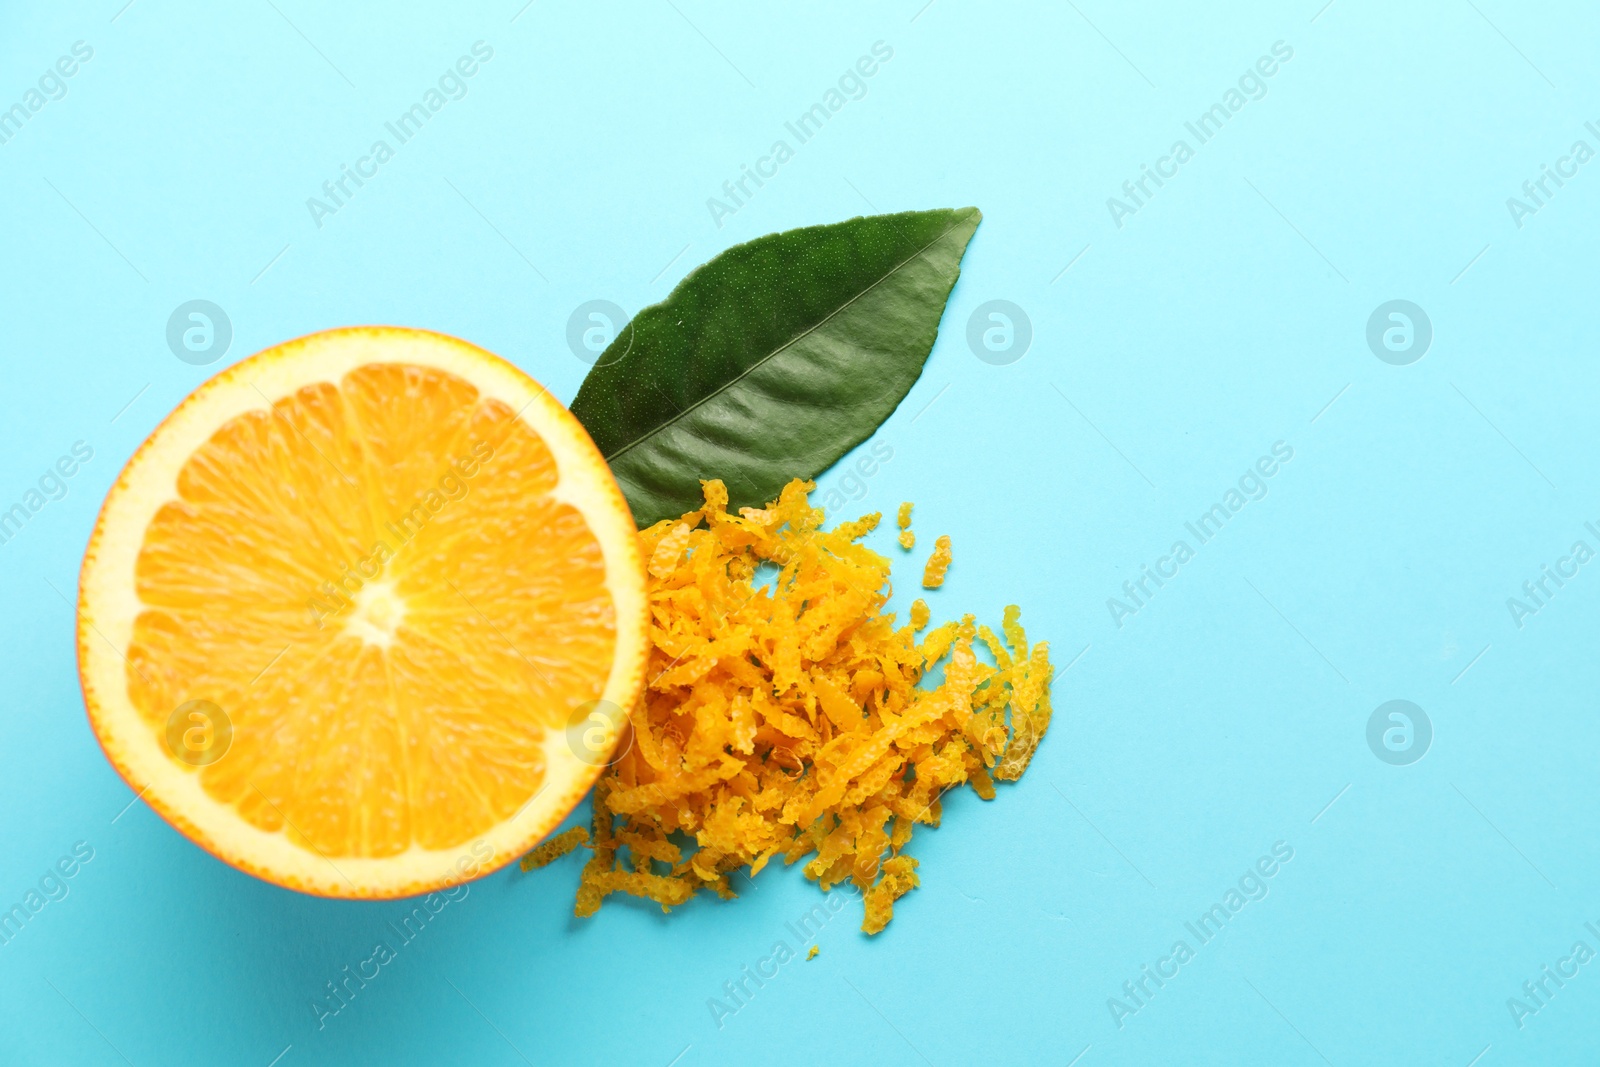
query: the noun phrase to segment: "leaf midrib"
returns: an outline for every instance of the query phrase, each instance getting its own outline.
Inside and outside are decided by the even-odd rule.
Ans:
[[[818,330],[915,259],[925,254],[927,250],[940,241],[959,224],[971,216],[963,216],[954,220],[935,237],[901,261],[889,268],[878,278],[828,314],[752,364],[739,374],[678,413],[658,423],[618,449],[603,455],[608,463],[692,413],[699,407],[736,385],[766,363]]]

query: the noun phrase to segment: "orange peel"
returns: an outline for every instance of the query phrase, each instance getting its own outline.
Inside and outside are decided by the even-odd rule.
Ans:
[[[880,522],[875,514],[824,531],[824,512],[807,501],[814,483],[795,480],[768,507],[729,514],[722,482],[704,482],[705,507],[640,531],[641,556],[647,560],[652,644],[645,693],[630,713],[631,743],[594,789],[591,856],[581,876],[575,911],[590,916],[610,893],[624,892],[656,901],[667,911],[706,889],[725,899],[737,895],[730,875],[743,869],[752,877],[774,859],[796,864],[824,890],[850,883],[864,896],[864,932],[877,933],[889,922],[895,901],[918,884],[915,859],[903,854],[915,824],[939,825],[943,793],[965,783],[987,800],[995,795],[994,781],[1018,778],[1033,757],[1050,721],[1048,647],[1028,643],[1015,606],[1006,609],[1001,638],[968,616],[915,637],[929,615],[925,601],[915,603],[910,627],[881,611],[888,599],[889,561],[858,542]],[[779,571],[769,585],[753,579],[769,564]],[[920,684],[937,665],[944,669],[938,686]],[[981,644],[995,663],[979,658]]]

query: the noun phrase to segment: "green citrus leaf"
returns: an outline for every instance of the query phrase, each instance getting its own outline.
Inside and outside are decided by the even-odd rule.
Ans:
[[[641,310],[600,357],[571,405],[612,467],[640,527],[696,509],[702,502],[700,479],[723,478],[733,506],[764,506],[792,477],[812,478],[873,433],[911,389],[930,352],[966,246],[982,217],[976,207],[867,217],[769,235],[728,250],[689,274],[662,303]]]

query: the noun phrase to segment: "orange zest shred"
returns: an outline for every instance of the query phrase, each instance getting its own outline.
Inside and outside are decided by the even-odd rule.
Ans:
[[[922,583],[925,588],[937,588],[942,586],[952,559],[951,540],[948,535],[940,535],[936,541],[934,550],[926,563]]]
[[[903,854],[915,823],[939,826],[942,793],[965,782],[992,800],[995,780],[1015,779],[1026,768],[1050,722],[1050,666],[1046,643],[1028,644],[1014,605],[1004,611],[1003,640],[968,616],[915,638],[927,621],[927,605],[919,600],[911,612],[920,625],[898,627],[882,609],[888,599],[889,560],[858,543],[881,519],[876,513],[823,531],[824,513],[806,500],[815,484],[796,479],[766,508],[727,513],[727,491],[720,481],[703,482],[705,508],[640,531],[642,555],[648,561],[652,648],[646,692],[630,714],[630,736],[593,791],[592,855],[582,872],[575,911],[585,917],[618,890],[655,901],[666,911],[706,889],[727,900],[736,895],[730,875],[744,868],[752,877],[776,857],[789,865],[810,856],[803,871],[825,891],[848,882],[863,896],[865,933],[877,933],[891,919],[894,902],[918,884],[915,859]],[[751,581],[762,563],[779,569],[770,585]],[[939,663],[944,677],[935,688],[917,684]],[[984,645],[995,665],[980,660],[974,642]]]
[[[882,878],[866,891],[864,900],[865,914],[862,930],[870,935],[880,932],[892,918],[894,901],[920,883],[915,871],[919,862],[910,856],[898,855],[884,862]]]
[[[913,506],[912,502],[903,502],[899,507],[897,517],[897,524],[901,532],[898,538],[899,545],[906,550],[911,550],[915,544],[915,534],[911,529],[911,515]]]
[[[575,826],[547,840],[530,851],[521,858],[520,869],[524,872],[543,867],[589,841],[589,831],[581,826]]]

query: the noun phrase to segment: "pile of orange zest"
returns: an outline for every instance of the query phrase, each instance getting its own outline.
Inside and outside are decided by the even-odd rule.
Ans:
[[[943,585],[952,558],[951,541],[949,535],[941,535],[936,541],[934,550],[926,563],[922,583],[925,588],[937,588]]]
[[[705,507],[641,531],[642,555],[647,562],[652,644],[647,690],[630,714],[630,737],[593,792],[593,855],[582,872],[575,911],[588,916],[617,890],[653,900],[668,910],[706,889],[725,899],[736,896],[730,875],[744,867],[752,877],[776,857],[789,864],[807,858],[803,871],[824,890],[851,882],[863,897],[865,933],[878,933],[891,919],[895,901],[918,884],[915,860],[903,853],[916,823],[939,825],[942,793],[965,782],[986,800],[995,797],[995,781],[1020,777],[1049,724],[1051,667],[1045,642],[1028,645],[1015,605],[1004,610],[1003,639],[970,617],[936,627],[918,643],[914,629],[881,611],[889,596],[889,560],[858,543],[881,519],[876,513],[823,531],[824,512],[807,504],[813,483],[794,480],[768,508],[727,513],[727,491],[720,481],[704,482]],[[937,664],[944,664],[941,684],[927,689],[917,685]],[[769,585],[756,572],[763,563],[778,569]],[[995,664],[980,661],[974,643],[984,645]]]
[[[897,524],[901,532],[898,538],[899,545],[906,550],[911,550],[915,544],[915,534],[911,529],[911,515],[913,506],[912,502],[903,502],[899,507],[897,517]]]
[[[587,843],[589,839],[588,830],[581,826],[575,826],[547,840],[523,856],[520,862],[520,869],[524,872],[543,867]]]

